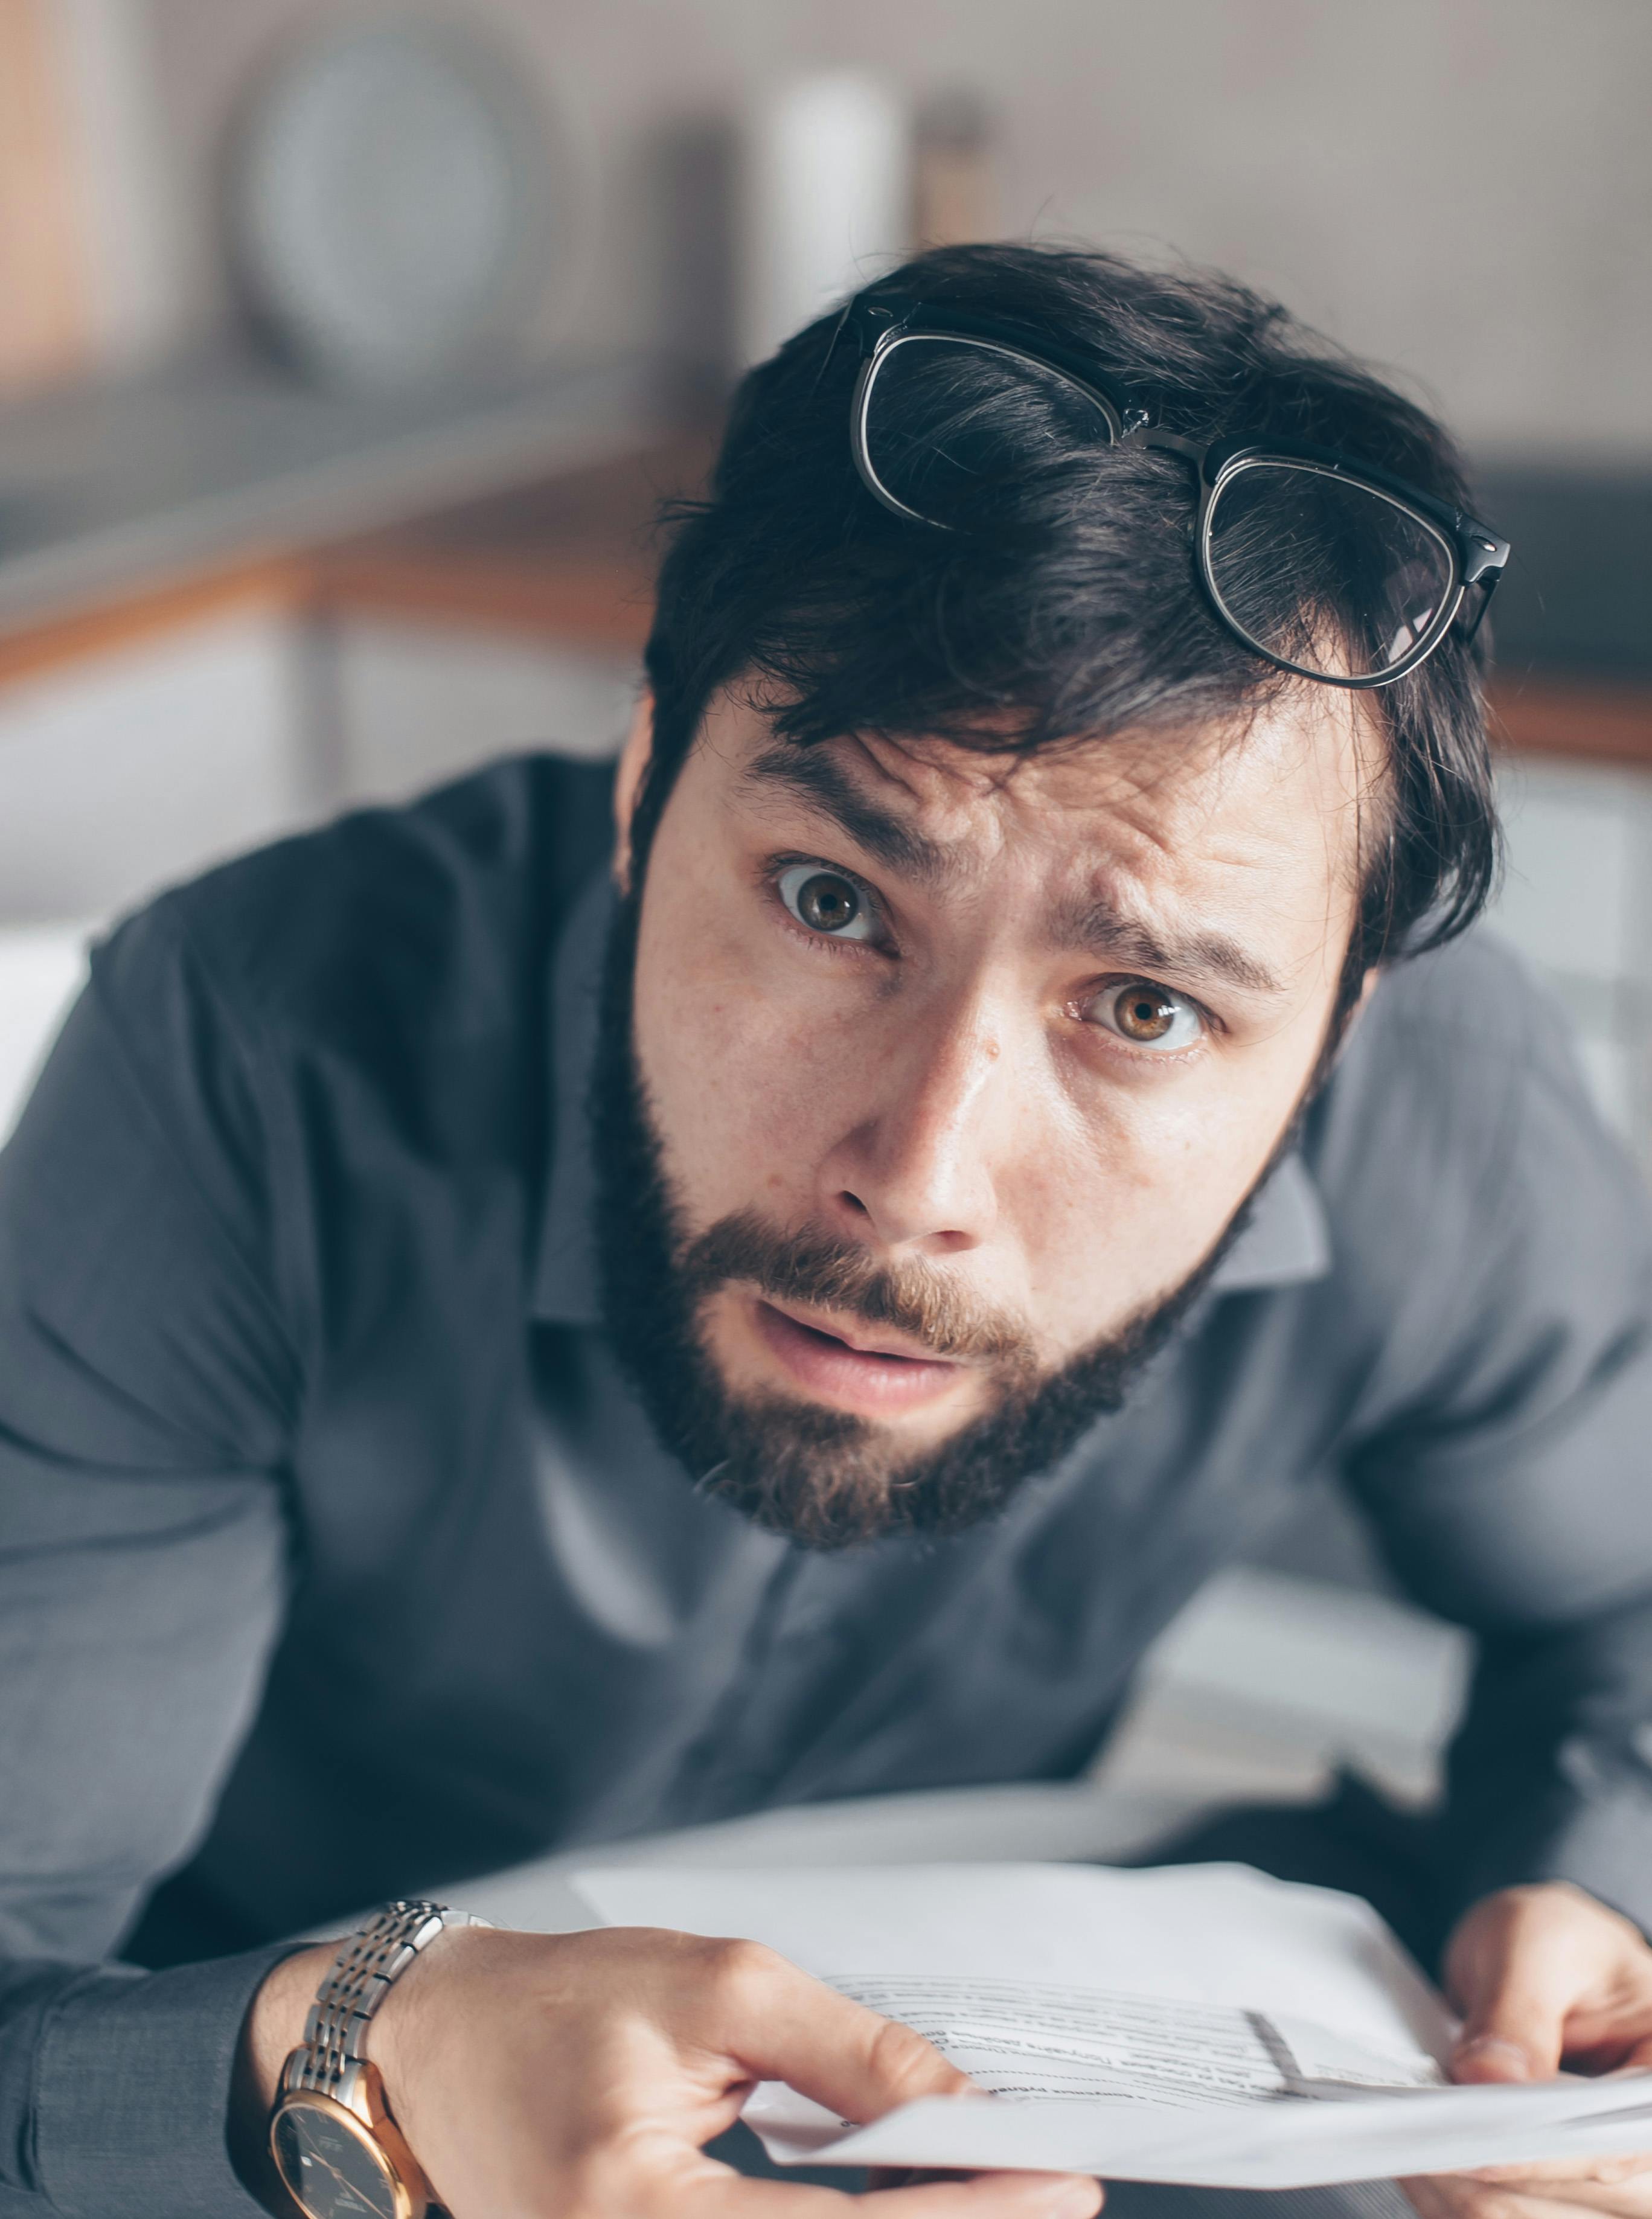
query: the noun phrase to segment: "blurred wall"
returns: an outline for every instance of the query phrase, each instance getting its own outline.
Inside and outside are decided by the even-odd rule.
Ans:
[[[880,65],[916,95],[971,84],[994,103],[999,128],[999,201],[1006,233],[1078,234],[1153,255],[1171,248],[1230,267],[1420,384],[1482,457],[1506,453],[1652,459],[1652,296],[1647,218],[1652,208],[1652,7],[1639,0],[474,0],[473,12],[512,34],[571,133],[589,196],[587,266],[576,289],[579,327],[599,345],[660,339],[658,139],[672,123],[730,106],[785,68],[842,62]],[[345,12],[292,0],[127,0],[148,8],[178,205],[192,210],[179,316],[208,329],[225,310],[206,235],[208,178],[232,98],[258,55],[301,23]]]

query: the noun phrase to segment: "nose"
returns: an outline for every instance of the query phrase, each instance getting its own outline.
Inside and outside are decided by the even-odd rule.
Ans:
[[[932,1023],[879,1041],[879,1066],[870,1073],[873,1107],[842,1135],[820,1166],[821,1202],[832,1223],[856,1240],[933,1257],[958,1253],[981,1245],[992,1232],[999,1206],[993,1166],[1013,1119],[1003,1029],[986,1009],[939,1012]]]

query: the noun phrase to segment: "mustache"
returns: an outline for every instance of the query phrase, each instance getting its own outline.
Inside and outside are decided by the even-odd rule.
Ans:
[[[937,1358],[981,1364],[1018,1377],[1033,1376],[1039,1367],[1031,1339],[1014,1319],[972,1301],[948,1278],[917,1258],[880,1264],[852,1241],[818,1231],[785,1233],[748,1209],[721,1218],[692,1241],[680,1262],[685,1290],[695,1302],[732,1283],[750,1284],[767,1297],[852,1316],[870,1326],[891,1328],[923,1346]]]

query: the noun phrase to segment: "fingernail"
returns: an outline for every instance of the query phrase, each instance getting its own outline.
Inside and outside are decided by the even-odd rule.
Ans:
[[[1092,2184],[1079,2183],[1065,2189],[1046,2208],[1048,2219],[1090,2219],[1099,2207],[1100,2197],[1096,2187]]]
[[[1518,2078],[1531,2079],[1533,2072],[1531,2057],[1519,2044],[1499,2036],[1485,2036],[1461,2043],[1454,2054],[1453,2065],[1485,2064]]]

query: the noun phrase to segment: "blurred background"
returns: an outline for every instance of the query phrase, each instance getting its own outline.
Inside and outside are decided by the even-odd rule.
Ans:
[[[993,235],[1071,239],[1224,264],[1379,364],[1456,428],[1515,562],[1500,597],[1496,710],[1512,864],[1494,923],[1547,977],[1604,1110],[1652,1172],[1652,11],[1644,0],[489,0],[360,9],[300,0],[0,0],[0,1134],[79,978],[88,932],[166,882],[350,804],[399,798],[497,751],[543,743],[599,755],[624,731],[648,615],[649,515],[661,494],[694,483],[732,376],[818,308],[914,245]],[[1425,1792],[1463,1669],[1460,1641],[1388,1595],[1357,1532],[1330,1513],[1205,1597],[1156,1656],[1115,1775],[1307,1791],[1345,1760],[1408,1794]]]

